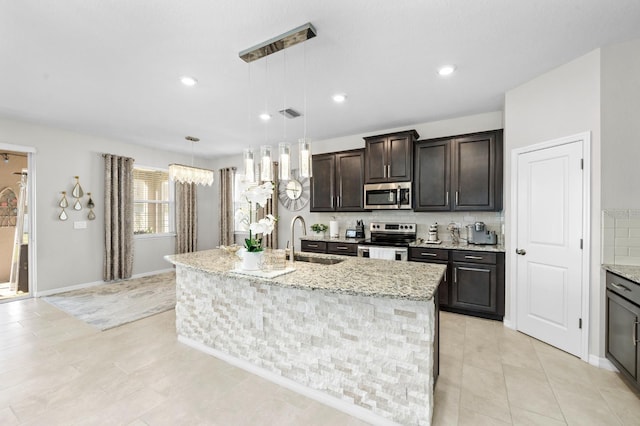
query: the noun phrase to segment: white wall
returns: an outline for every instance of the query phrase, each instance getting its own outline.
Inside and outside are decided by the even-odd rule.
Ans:
[[[414,129],[419,133],[421,139],[427,139],[503,128],[503,113],[499,111],[428,123],[421,123],[406,126],[402,128],[384,129],[364,134],[358,134],[325,140],[313,141],[312,153],[317,154],[353,149],[364,148],[364,142],[363,137],[389,133],[405,130]],[[342,235],[347,227],[353,225],[357,219],[364,219],[366,224],[372,220],[385,221],[411,221],[419,224],[419,235],[426,235],[427,225],[436,221],[440,224],[446,224],[453,221],[472,223],[476,220],[482,220],[490,224],[495,224],[495,229],[499,230],[502,219],[501,213],[476,213],[469,215],[458,213],[377,212],[373,213],[343,213],[335,215],[340,224],[340,231]],[[310,213],[309,205],[297,212],[288,211],[280,203],[279,208],[279,247],[285,247],[290,236],[290,222],[295,215],[302,215],[305,219],[308,228],[312,223],[323,223],[328,224],[333,214],[327,213]],[[242,159],[241,155],[216,159],[213,163],[214,168],[230,167],[234,166],[242,171]],[[214,241],[216,245],[220,242],[217,225],[220,213],[216,210],[214,214],[216,225]],[[300,225],[296,225],[296,236],[302,235]],[[294,158],[297,154],[297,147],[293,147]],[[292,167],[297,168],[297,159],[293,158],[295,162]],[[219,193],[219,186],[216,185],[216,198]],[[300,247],[298,242],[295,247]]]
[[[0,118],[0,145],[7,144],[36,148],[35,161],[36,236],[37,264],[37,291],[41,292],[69,286],[101,281],[103,264],[104,226],[103,199],[104,195],[103,178],[104,163],[101,154],[108,153],[133,157],[138,165],[166,168],[171,161],[189,164],[191,157],[64,130],[7,119]],[[164,255],[174,253],[174,237],[135,240],[134,275],[171,268],[163,259]],[[87,208],[79,212],[67,208],[69,220],[63,222],[57,219],[60,209],[56,206],[64,189],[69,194],[73,186],[75,174],[79,176],[81,185],[85,192],[91,192],[95,204],[96,220],[88,222],[87,229],[74,230],[73,221],[86,220]],[[199,187],[199,249],[212,247],[212,223],[209,219],[212,206],[216,199],[212,197],[213,189]],[[205,165],[204,161],[196,159],[195,165]]]
[[[640,39],[602,48],[602,146],[602,205],[603,209],[640,209],[640,188],[637,184],[640,153]]]
[[[590,353],[603,357],[603,333],[604,329],[603,292],[601,282],[600,253],[600,161],[601,156],[600,97],[600,50],[596,50],[537,78],[506,93],[505,104],[505,221],[507,236],[516,231],[512,227],[512,218],[509,209],[511,201],[511,184],[516,179],[511,173],[511,153],[513,149],[527,146],[542,142],[587,131],[591,132],[592,147],[591,238],[592,246],[589,256],[591,267],[590,278],[591,282]],[[509,255],[515,248],[510,245],[507,237],[506,283],[506,319],[513,320],[511,316],[510,297],[512,284],[509,280],[512,267]]]

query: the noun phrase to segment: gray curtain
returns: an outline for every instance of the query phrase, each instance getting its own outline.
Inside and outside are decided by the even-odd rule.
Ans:
[[[234,243],[234,217],[233,192],[236,167],[224,168],[220,169],[220,184],[219,225],[219,245],[230,245]]]
[[[130,278],[132,274],[133,258],[133,169],[134,159],[104,153],[105,165],[105,195],[104,199],[105,235],[105,244],[103,277],[104,281],[110,281],[120,279]]]
[[[257,210],[256,220],[264,218],[267,214],[272,214],[277,220],[278,216],[278,173],[279,169],[278,162],[272,162],[272,171],[274,188],[271,199],[267,200],[266,206],[258,209]],[[278,229],[279,221],[276,221],[274,229],[270,235],[263,236],[263,247],[267,248],[276,249],[278,248]]]
[[[176,253],[187,253],[197,251],[197,204],[196,191],[197,187],[195,183],[185,183],[175,182],[176,211]]]

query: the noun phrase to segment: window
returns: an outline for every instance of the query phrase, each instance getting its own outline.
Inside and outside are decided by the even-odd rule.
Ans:
[[[170,189],[168,171],[145,168],[134,168],[133,174],[134,180],[134,217],[133,219],[134,235],[142,235],[165,234],[173,232],[173,222],[172,218],[173,204],[173,194]]]

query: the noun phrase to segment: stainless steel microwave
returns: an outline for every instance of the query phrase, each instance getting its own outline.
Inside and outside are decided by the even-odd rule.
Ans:
[[[370,184],[364,185],[364,209],[412,209],[412,195],[411,182],[398,182],[394,183]]]

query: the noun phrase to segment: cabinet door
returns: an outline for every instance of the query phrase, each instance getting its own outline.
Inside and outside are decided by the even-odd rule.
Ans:
[[[440,140],[438,141],[427,141],[416,144],[415,152],[414,207],[414,211],[448,211],[451,209],[450,190],[450,140]]]
[[[497,268],[493,265],[487,265],[463,263],[452,262],[452,275],[451,300],[450,305],[453,307],[494,314],[497,313]]]
[[[413,156],[413,137],[409,134],[403,134],[396,136],[390,136],[387,141],[388,148],[387,151],[387,182],[404,181],[410,181],[412,178]]]
[[[364,208],[364,196],[363,192],[364,178],[364,150],[349,152],[335,154],[336,174],[336,190],[337,196],[336,211],[362,211]]]
[[[640,313],[640,309],[607,289],[607,313],[606,354],[608,359],[613,358],[617,365],[623,368],[629,376],[636,380],[638,379],[637,362],[638,350],[635,342],[637,339],[637,327],[636,323],[639,319]]]
[[[454,193],[453,210],[462,211],[481,211],[502,210],[502,143],[498,144],[496,138],[502,132],[487,132],[460,138],[454,139],[452,143],[452,185]]]
[[[311,198],[310,211],[314,212],[331,211],[335,211],[335,158],[333,154],[322,154],[312,156],[313,177],[311,179],[311,185],[310,192]]]
[[[326,253],[327,251],[327,242],[322,241],[306,240],[301,240],[301,251],[305,252]]]
[[[379,183],[387,181],[387,170],[386,166],[387,152],[387,137],[383,138],[373,139],[366,140],[365,149],[365,157],[366,161],[365,170],[365,179],[366,183]]]

